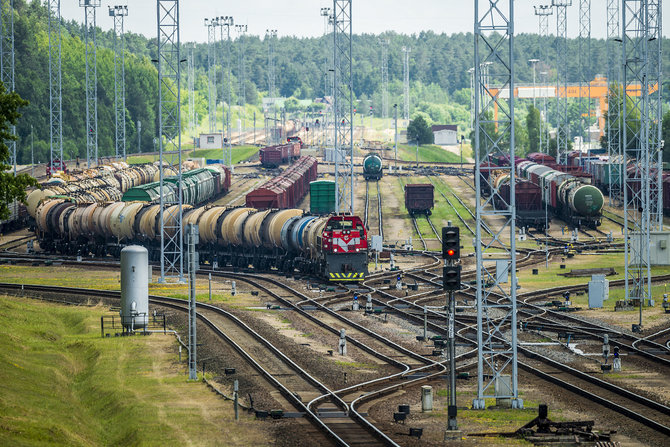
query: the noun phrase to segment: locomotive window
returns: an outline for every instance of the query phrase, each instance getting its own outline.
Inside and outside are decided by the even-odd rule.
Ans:
[[[332,220],[331,225],[329,225],[327,229],[332,230],[343,230],[352,229],[353,227],[353,223],[352,221],[348,221],[344,220],[346,221],[333,221]]]

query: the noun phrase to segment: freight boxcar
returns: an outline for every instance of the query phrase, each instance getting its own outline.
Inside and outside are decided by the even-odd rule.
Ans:
[[[334,181],[326,180],[319,180],[310,182],[310,212],[313,214],[327,214],[334,213],[335,209],[335,197],[336,185]]]
[[[434,186],[431,184],[407,184],[405,187],[405,206],[410,215],[423,214],[430,215],[434,206]]]
[[[515,187],[516,226],[522,228],[534,228],[540,231],[544,230],[546,225],[545,212],[542,201],[542,194],[539,186],[527,180],[517,179]],[[507,175],[501,181],[499,187],[499,193],[494,200],[496,208],[500,209],[508,207],[510,203],[510,189],[509,175]]]
[[[259,150],[259,158],[262,166],[270,168],[275,168],[282,164],[287,163],[300,157],[301,151],[300,153],[301,143],[296,141],[285,144],[266,147]]]
[[[316,180],[318,163],[314,157],[306,156],[301,158],[280,175],[273,178],[264,183],[257,188],[246,195],[246,206],[259,209],[278,208],[282,209],[287,208],[295,208],[307,193],[309,189],[309,183]]]

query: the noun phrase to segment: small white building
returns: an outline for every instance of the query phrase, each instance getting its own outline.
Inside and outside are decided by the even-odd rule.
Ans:
[[[218,149],[223,147],[223,133],[207,133],[205,134],[200,134],[199,141],[199,148],[204,149]]]
[[[458,145],[458,129],[457,125],[433,125],[431,127],[434,137],[434,144],[439,145]]]

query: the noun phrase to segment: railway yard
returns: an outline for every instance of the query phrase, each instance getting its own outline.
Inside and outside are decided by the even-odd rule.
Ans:
[[[614,312],[615,302],[622,298],[623,264],[621,210],[606,205],[601,226],[581,229],[575,234],[560,219],[550,216],[549,232],[528,229],[517,243],[519,345],[519,380],[524,410],[497,407],[493,401],[485,411],[469,408],[476,391],[476,324],[473,245],[475,222],[473,165],[444,165],[425,163],[388,173],[388,159],[381,179],[363,180],[363,156],[356,160],[355,204],[369,237],[381,235],[385,246],[376,266],[373,256],[367,260],[369,272],[361,283],[331,282],[317,275],[296,271],[264,271],[252,265],[217,266],[202,259],[196,282],[200,370],[204,368],[206,381],[224,399],[233,395],[233,380],[238,380],[240,410],[255,417],[260,430],[285,445],[357,445],[443,445],[445,435],[448,363],[441,343],[447,332],[441,265],[441,228],[450,221],[462,229],[462,290],[456,293],[458,436],[448,442],[466,445],[513,445],[533,442],[509,434],[535,418],[540,404],[548,404],[550,419],[560,421],[587,421],[591,439],[615,442],[619,445],[665,445],[670,432],[670,390],[666,384],[670,366],[670,326],[662,305],[643,308],[644,333],[632,333],[630,323],[637,319],[637,309]],[[4,233],[1,240],[0,291],[9,296],[40,298],[50,302],[92,306],[91,313],[100,316],[119,306],[119,264],[111,249],[105,257],[95,253],[56,252],[39,247],[47,231],[37,223],[37,236],[28,228]],[[188,338],[188,286],[151,282],[149,289],[150,308],[184,339]],[[224,194],[205,202],[222,208],[245,206],[245,196],[279,172],[253,161],[236,167]],[[589,309],[587,277],[558,275],[590,268],[611,268],[610,297],[601,309]],[[435,203],[430,214],[409,214],[404,203],[405,185],[432,185]],[[602,345],[605,334],[622,359],[622,371],[603,371]],[[653,267],[653,295],[660,298],[670,277],[670,267]],[[422,411],[422,386],[433,387],[433,411]],[[332,179],[332,164],[318,163],[318,180]],[[565,291],[572,293],[570,311],[551,303],[563,299]],[[309,212],[309,190],[293,207]],[[340,353],[341,330],[345,330],[346,352]],[[355,300],[360,301],[360,310],[351,310]],[[170,345],[174,357],[180,345]]]
[[[445,446],[670,447],[670,223],[670,108],[661,0],[595,1],[546,1],[480,0],[458,3],[321,0],[318,19],[314,2],[184,2],[161,0],[111,6],[96,19],[97,0],[61,7],[61,1],[7,0],[0,9],[0,446],[129,446],[422,447]]]

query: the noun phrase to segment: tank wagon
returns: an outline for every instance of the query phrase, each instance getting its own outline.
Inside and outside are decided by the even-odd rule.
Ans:
[[[333,281],[362,281],[367,274],[368,248],[366,231],[359,216],[338,215],[320,216],[308,215],[299,209],[278,210],[274,209],[263,210],[247,207],[206,206],[196,207],[183,205],[183,225],[198,224],[200,233],[198,249],[201,261],[237,267],[252,266],[260,270],[276,269],[288,273],[295,271],[320,276]],[[79,204],[63,199],[50,199],[39,206],[36,233],[44,251],[68,254],[120,255],[121,249],[129,245],[141,245],[147,248],[152,259],[157,260],[160,255],[160,236],[159,205],[142,202],[122,202]]]
[[[192,205],[200,204],[227,192],[231,185],[230,172],[227,167],[216,164],[182,173],[182,203]],[[121,200],[125,202],[138,201],[153,203],[159,203],[161,194],[160,182],[154,182],[134,187],[125,192]],[[178,186],[179,182],[177,176],[171,176],[164,179],[162,194],[166,202],[176,202],[178,198]]]
[[[309,183],[316,180],[318,163],[314,157],[308,156],[303,156],[280,175],[269,180],[250,192],[246,196],[246,206],[261,209],[278,208],[282,209],[287,208],[294,208],[305,196],[309,190]]]
[[[515,186],[515,194],[516,226],[523,228],[535,228],[540,231],[544,230],[546,225],[545,212],[542,200],[541,188],[537,185],[527,180],[517,178]],[[494,204],[497,209],[507,208],[510,203],[511,188],[510,187],[509,174],[500,174],[493,182],[499,192],[493,198]]]
[[[269,168],[275,168],[282,164],[287,163],[300,157],[301,153],[301,142],[296,141],[285,144],[265,147],[259,150],[259,158],[262,166]]]
[[[48,197],[57,195],[69,197],[78,202],[84,203],[98,201],[116,201],[121,200],[122,194],[132,187],[155,181],[159,175],[159,167],[152,164],[136,165],[130,166],[125,163],[113,163],[109,165],[103,165],[93,169],[86,170],[79,174],[63,177],[55,177],[41,185],[39,189],[35,189],[28,194],[26,200],[28,214],[34,219],[36,215],[36,210],[41,201]]]
[[[542,194],[542,202],[547,205],[548,209],[569,224],[577,228],[584,226],[594,228],[601,224],[602,210],[604,199],[602,192],[591,184],[591,176],[579,177],[529,161],[525,161],[517,164],[517,175],[532,182],[540,187]]]
[[[363,175],[365,180],[378,180],[382,178],[383,172],[383,164],[382,160],[380,156],[374,153],[370,153],[363,159]]]
[[[429,215],[433,212],[431,210],[434,205],[434,186],[431,184],[407,184],[404,189],[405,195],[405,206],[410,215],[423,214]]]

